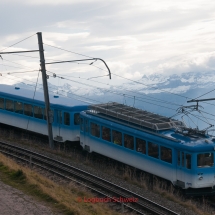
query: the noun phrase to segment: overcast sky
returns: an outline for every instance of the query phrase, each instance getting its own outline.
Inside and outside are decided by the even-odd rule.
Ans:
[[[143,75],[147,75],[155,73],[163,73],[164,75],[179,74],[183,72],[196,71],[204,72],[214,70],[215,64],[215,1],[211,0],[182,0],[178,1],[168,0],[125,0],[121,1],[85,0],[1,0],[0,5],[0,50],[4,49],[9,46],[21,40],[38,32],[42,32],[43,37],[46,61],[55,60],[70,60],[88,58],[67,52],[48,46],[47,44],[55,46],[91,57],[96,57],[104,59],[110,68],[112,73],[131,79],[140,79]],[[47,65],[47,70],[54,72],[58,75],[69,75],[82,78],[90,78],[108,74],[104,64],[95,61],[94,65],[103,69],[103,70],[87,65],[71,64],[65,64]],[[3,60],[0,65],[0,71],[5,78],[6,73],[10,72],[30,70],[39,68],[39,64],[38,53],[26,54],[27,55],[35,58],[13,55],[2,55]],[[38,49],[37,35],[36,35],[8,49],[6,51]],[[37,73],[17,74],[6,77],[16,80],[24,81],[28,79],[35,80]],[[106,83],[121,83],[127,81],[113,75],[111,82],[105,77],[94,79]],[[2,79],[5,83],[9,83],[9,79]],[[62,80],[58,80],[58,84],[63,84]],[[11,67],[13,66],[22,67],[22,69]],[[56,79],[53,83],[57,83]]]

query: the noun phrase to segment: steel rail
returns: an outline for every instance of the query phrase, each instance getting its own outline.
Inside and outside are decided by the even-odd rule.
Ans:
[[[146,210],[151,213],[159,215],[168,215],[166,214],[175,215],[179,214],[175,212],[146,198],[142,196],[110,182],[106,180],[94,175],[82,170],[70,165],[38,153],[22,148],[17,146],[2,142],[0,142],[0,152],[16,158],[26,162],[30,163],[30,165],[34,165],[53,173],[84,186],[98,193],[103,196],[109,197],[110,198],[114,196],[119,196],[123,198],[136,198],[139,200],[136,202],[132,202],[132,206],[138,207],[136,208],[132,207],[124,202],[119,202],[122,206],[134,211],[139,214],[145,214],[138,209],[140,208]],[[72,177],[78,178],[78,179],[94,185],[94,187],[84,184],[84,183],[74,179]],[[97,188],[104,190],[109,193],[112,195],[108,195],[103,192],[99,191]],[[118,203],[115,200],[111,202]]]

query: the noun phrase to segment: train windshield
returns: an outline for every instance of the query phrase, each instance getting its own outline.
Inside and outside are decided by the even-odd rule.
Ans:
[[[212,153],[201,153],[203,154],[198,154],[197,157],[197,165],[199,168],[210,167],[214,166],[214,154]]]

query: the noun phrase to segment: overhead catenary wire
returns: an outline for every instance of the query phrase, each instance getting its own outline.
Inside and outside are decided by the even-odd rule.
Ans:
[[[199,98],[212,92],[215,91],[215,89],[211,90],[210,91],[199,96],[192,100],[195,100]]]
[[[121,78],[123,78],[136,83],[144,85],[150,88],[154,88],[164,92],[172,94],[183,97],[187,99],[191,99],[188,97],[182,96],[178,94],[174,93],[172,93],[166,90],[160,89],[157,87],[153,87],[148,85],[141,82],[135,81],[134,80],[123,77],[113,73],[111,73]],[[46,44],[47,45],[61,50],[76,54],[87,57],[91,57],[86,55],[85,55],[77,53],[78,52],[74,52],[64,49],[54,46]],[[98,76],[94,77],[86,79],[87,80],[88,80],[99,77],[104,77],[102,76]],[[93,65],[90,66],[93,66],[102,70],[107,71],[97,66]],[[215,105],[207,102],[204,103],[206,103],[210,105],[211,105],[215,106]],[[72,62],[75,63],[80,64],[84,64],[86,63],[82,63]],[[155,100],[161,100],[156,98],[155,98]],[[134,92],[137,93],[139,92]],[[181,106],[183,105],[178,105]],[[36,56],[35,58],[37,58]],[[87,65],[89,65],[88,63]],[[100,83],[102,83],[101,81]],[[144,96],[146,96],[145,94]]]
[[[76,98],[74,99],[81,100],[79,99],[78,99],[80,96],[80,98],[84,98],[85,99],[90,100],[90,102],[85,100],[86,103],[91,104],[92,104],[92,100],[95,104],[96,101],[96,103],[100,103],[100,101],[93,99],[89,99],[89,97],[86,97],[78,95],[74,93],[69,92],[71,93],[69,93],[70,95],[74,95],[75,97],[79,97],[78,98]],[[62,97],[73,98],[73,97],[68,96],[69,95],[67,94],[68,95],[66,96],[63,94],[59,93],[59,90],[58,93],[58,94],[64,96]],[[30,82],[35,83],[35,82],[27,80],[28,79],[24,79]],[[55,93],[55,91],[51,90],[50,91],[50,92]],[[202,121],[206,123],[208,122],[203,121],[205,120],[199,119]],[[42,85],[39,89],[43,89]],[[67,93],[67,92],[63,90],[60,91],[65,92]],[[191,114],[192,115],[195,117],[195,115]],[[19,78],[21,77],[16,77],[18,78]],[[214,119],[209,119],[212,120]],[[17,76],[13,76],[15,77]]]
[[[54,48],[68,52],[79,55],[80,56],[88,57],[93,58],[93,57],[82,54],[68,50],[55,46],[45,43],[43,43],[43,44]]]
[[[71,94],[77,96],[77,97],[81,97],[81,98],[87,99],[96,102],[96,103],[100,103],[100,101],[97,100],[94,100],[94,99],[89,99],[88,97],[81,96],[73,93],[69,93],[69,95]],[[71,97],[63,95],[64,97],[68,97],[71,98]],[[60,93],[57,94],[62,95]],[[90,104],[92,104],[92,102],[90,102]],[[51,92],[54,92],[54,91],[51,91]],[[162,121],[161,119],[160,121]],[[42,88],[39,88],[42,89]],[[31,81],[32,82],[32,81]],[[34,83],[35,83],[35,82]],[[65,91],[64,91],[65,92]],[[76,99],[77,99],[77,98]],[[86,102],[86,101],[85,101]],[[88,103],[89,103],[89,102]],[[153,119],[153,118],[152,119]],[[164,122],[165,122],[165,121]]]
[[[5,50],[18,44],[36,35],[36,33],[34,33],[34,34],[30,36],[23,39],[22,40],[15,43],[1,50],[0,51],[1,52]]]
[[[100,89],[104,91],[113,93],[114,94],[121,95],[121,96],[126,94],[114,92],[110,90],[107,90],[103,88],[98,88],[97,86],[97,89]],[[83,83],[76,81],[66,78],[59,76],[56,75],[56,77],[70,81],[76,83],[83,84]],[[153,105],[155,105],[166,108],[171,110],[175,110],[175,109],[159,105],[155,104]],[[150,103],[139,99],[138,100],[136,96],[136,100],[144,102],[151,104],[152,104],[154,103]],[[93,87],[94,89],[94,86],[90,85],[85,83],[85,86]],[[127,98],[133,98],[133,95],[127,95]]]
[[[33,98],[32,98],[34,102],[34,100],[35,96],[38,82],[40,70],[38,70],[38,74],[36,82],[34,91]],[[28,118],[26,130],[27,132],[28,128],[30,119],[30,116],[28,116]]]
[[[143,101],[150,104],[153,104],[154,105],[160,106],[160,105],[154,104],[154,103],[150,103],[150,102]],[[74,83],[75,81],[68,79],[67,80],[73,81]],[[167,108],[167,107],[164,106],[161,106],[161,107]],[[168,109],[172,109],[173,111],[174,109],[171,108],[168,108]],[[126,97],[131,97],[130,95]],[[63,78],[63,79],[66,79],[66,78]],[[125,96],[125,94],[122,95]],[[60,77],[61,79],[62,77]],[[102,88],[100,88],[101,90]],[[141,99],[140,101],[142,101]],[[112,93],[114,93],[112,92]],[[79,82],[80,83],[80,82]],[[81,84],[82,84],[82,83]],[[92,87],[92,86],[91,87]],[[94,86],[93,86],[94,87]],[[109,91],[110,92],[110,91]],[[132,96],[133,97],[133,96]]]
[[[118,88],[123,90],[124,91],[125,91],[141,95],[142,96],[151,98],[155,101],[156,101],[168,104],[174,105],[179,107],[183,106],[182,105],[175,103],[171,102],[161,99],[155,98],[152,96],[147,95],[142,93],[139,93],[137,89],[137,91],[129,90],[126,88],[125,88],[118,86],[117,87],[113,85],[109,84],[106,84],[102,82],[93,80],[90,80],[91,81],[95,83],[99,83],[101,84],[110,86],[114,88]],[[89,80],[90,79],[86,78],[76,77],[75,76],[67,75],[63,75],[63,77],[70,77],[77,78],[85,80]]]
[[[189,97],[178,95],[180,94],[172,93],[166,90],[160,89],[157,87],[150,86],[137,81],[132,80],[118,75],[117,74],[113,74],[117,76],[128,80],[139,84],[142,84],[149,87],[150,88],[158,89],[158,90],[168,93],[183,97],[187,99]],[[89,57],[90,56],[80,54],[75,52],[69,51],[58,47],[54,47],[56,48],[69,52],[74,53],[72,54],[77,54],[83,56]],[[127,97],[130,97],[130,95],[127,95]],[[95,65],[91,65],[93,66],[97,67]],[[163,107],[167,108],[168,107],[162,106]],[[158,106],[161,106],[159,105],[155,104]],[[51,46],[53,47],[55,46]],[[99,68],[98,66],[97,68]],[[98,75],[97,77],[99,77]],[[93,76],[92,78],[94,78]],[[102,89],[101,87],[100,89]],[[153,104],[152,102],[151,104]],[[133,98],[133,95],[132,96]]]

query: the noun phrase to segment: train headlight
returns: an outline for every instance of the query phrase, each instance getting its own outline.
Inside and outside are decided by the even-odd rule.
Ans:
[[[201,175],[197,178],[200,180],[204,179],[203,178],[203,176]]]

